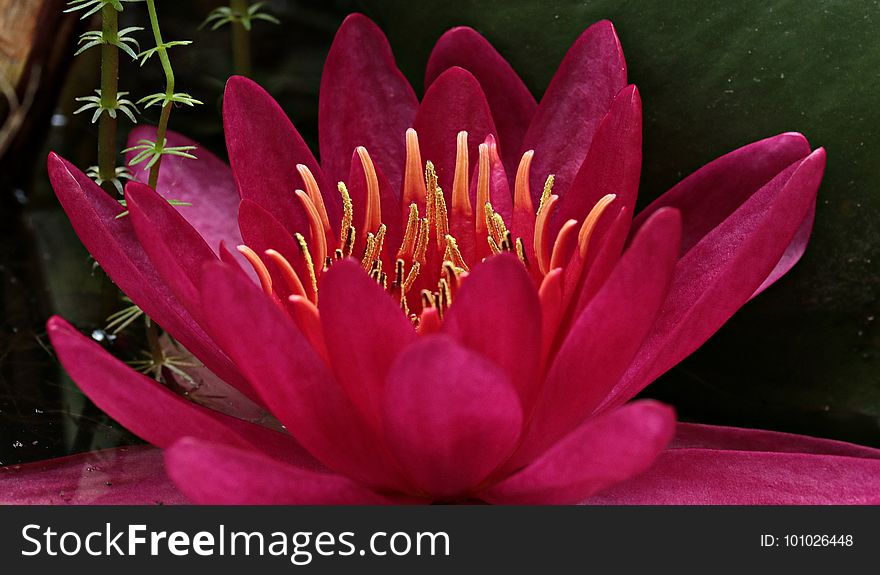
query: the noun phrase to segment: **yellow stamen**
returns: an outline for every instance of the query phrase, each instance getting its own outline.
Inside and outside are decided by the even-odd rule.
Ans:
[[[554,195],[549,195],[545,200],[542,195],[542,201],[539,209],[535,227],[534,244],[535,255],[540,272],[545,275],[548,271],[549,258],[550,256],[548,243],[550,226],[549,225],[549,217],[558,201],[558,196]],[[545,185],[545,192],[548,188]]]
[[[372,254],[375,248],[376,240],[375,235],[371,232],[367,234],[365,249],[364,253],[362,257],[362,267],[366,270],[370,270],[370,265],[373,260]]]
[[[415,203],[411,203],[409,207],[409,214],[404,237],[397,255],[398,258],[408,259],[412,257],[417,238],[419,227],[419,216],[418,207]]]
[[[256,252],[246,245],[240,245],[235,249],[245,257],[253,268],[257,275],[263,290],[267,295],[271,296],[273,292],[272,278],[267,268]]]
[[[550,269],[563,267],[563,260],[567,246],[572,237],[578,223],[575,219],[569,219],[563,224],[558,233],[556,240],[553,245],[552,254],[550,260]]]
[[[381,224],[377,233],[375,237],[375,242],[372,254],[372,259],[377,260],[380,258],[384,245],[384,241],[387,229],[386,224]]]
[[[591,210],[584,222],[578,235],[579,256],[582,258],[586,255],[591,237],[601,216],[608,207],[616,198],[616,194],[607,194],[601,198]]]
[[[428,218],[422,218],[420,221],[419,235],[415,250],[413,257],[414,261],[424,265],[426,262],[427,249],[429,238],[430,227]]]
[[[381,211],[380,192],[378,179],[373,162],[367,150],[362,146],[358,146],[356,150],[361,162],[362,167],[364,172],[367,186],[367,203],[364,221],[365,231],[377,230],[381,223]]]
[[[404,294],[408,293],[415,281],[419,274],[421,266],[418,262],[415,262],[408,273],[406,278],[402,286],[402,293]]]
[[[308,194],[302,190],[295,190],[295,193],[301,202],[308,216],[312,242],[315,247],[315,256],[317,261],[323,262],[326,256],[327,250],[327,242],[325,233],[316,207]]]
[[[447,209],[445,199],[441,188],[438,187],[435,195],[436,239],[437,246],[440,250],[444,245],[445,241],[445,237],[449,232],[449,223]]]
[[[332,236],[332,229],[330,225],[329,219],[320,189],[314,176],[308,167],[303,164],[297,164],[296,168],[304,182],[306,190],[320,217],[324,229],[325,235]]]
[[[515,244],[515,248],[517,255],[522,263],[527,268],[529,267],[525,252],[524,245],[522,238],[517,238]]]
[[[409,128],[406,132],[406,159],[404,183],[402,198],[403,198],[403,205],[414,204],[418,205],[425,200],[426,191],[425,187],[425,183],[422,177],[422,164],[418,136],[416,130]]]
[[[351,253],[351,249],[346,247],[349,240],[348,236],[353,222],[353,204],[347,188],[343,182],[339,182],[337,187],[342,197],[343,207],[343,217],[340,229],[340,236],[339,245],[349,256]],[[353,244],[353,238],[351,240]]]
[[[540,215],[547,201],[550,197],[552,192],[552,188],[554,184],[555,178],[554,174],[550,174],[546,179],[540,200],[539,206],[537,211],[537,215]]]
[[[455,266],[464,270],[465,271],[470,271],[457,245],[457,243],[454,237],[450,235],[445,235],[446,247],[446,251],[444,255],[444,259],[452,262]]]
[[[530,194],[530,187],[529,183],[530,173],[530,168],[534,154],[534,150],[528,150],[523,155],[518,166],[515,182],[514,199],[515,208],[529,214],[533,213],[533,206]]]
[[[436,197],[438,189],[436,172],[432,161],[427,161],[425,168],[426,198],[426,215],[429,225],[434,223],[436,216],[436,210],[437,204]]]
[[[469,162],[467,142],[468,134],[466,131],[462,131],[457,134],[456,149],[456,159],[454,177],[454,182],[452,192],[452,205],[453,213],[458,217],[468,217],[472,215],[472,209],[469,196]]]
[[[278,268],[281,276],[284,278],[288,288],[292,294],[306,297],[305,289],[298,275],[288,260],[280,253],[272,249],[268,249],[264,253]]]
[[[295,233],[294,237],[302,253],[306,269],[308,273],[311,286],[312,294],[311,300],[315,303],[317,303],[318,294],[317,277],[312,257],[307,243],[304,237],[299,233]]]

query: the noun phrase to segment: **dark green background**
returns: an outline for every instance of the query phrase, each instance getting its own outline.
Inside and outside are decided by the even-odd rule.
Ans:
[[[277,96],[311,144],[316,141],[317,90],[323,59],[339,20],[352,9],[364,10],[386,31],[402,69],[420,93],[429,49],[446,28],[469,24],[484,34],[511,63],[537,97],[542,93],[568,46],[590,23],[605,17],[614,21],[627,58],[630,80],[640,86],[645,112],[645,147],[641,197],[642,206],[704,163],[738,146],[783,131],[802,131],[814,145],[828,149],[828,168],[822,185],[813,238],[804,258],[789,275],[748,305],[704,347],[644,392],[676,405],[682,419],[793,431],[880,446],[880,337],[878,225],[880,203],[880,3],[873,1],[812,1],[750,0],[734,2],[506,1],[464,1],[342,0],[335,2],[272,2],[284,26],[256,25],[255,77]],[[46,310],[64,312],[85,328],[101,326],[107,281],[89,269],[85,253],[76,245],[46,186],[41,157],[34,178],[13,178],[2,191],[5,234],[21,233],[38,261],[48,256],[54,265],[24,265],[3,235],[4,270],[18,269],[18,285],[25,285],[31,312],[12,326],[7,318],[3,340],[30,342],[25,366],[13,358],[25,353],[13,346],[0,359],[7,395],[0,395],[0,429],[12,429],[25,446],[11,450],[0,432],[0,461],[24,460],[126,439],[88,408],[65,399],[65,426],[87,432],[85,441],[52,440],[47,420],[26,416],[60,380],[56,363],[35,345]],[[223,154],[218,111],[223,82],[229,72],[226,34],[194,30],[215,2],[174,3],[174,10],[159,6],[166,37],[195,39],[195,45],[172,54],[182,88],[208,103],[198,111],[176,111],[171,124]],[[91,147],[78,145],[94,135],[77,117],[64,128],[50,131],[50,144],[82,165],[93,163]],[[79,58],[58,105],[69,113],[71,96],[86,93],[94,82],[94,62]],[[155,70],[122,66],[123,83],[136,93],[156,91],[161,82]],[[14,186],[25,186],[29,199],[25,206],[8,200]],[[44,386],[30,398],[21,397],[22,379]],[[17,375],[18,401],[9,401],[9,374]],[[144,22],[135,5],[125,13],[130,25]],[[37,432],[47,449],[28,449],[27,444]],[[7,294],[3,307],[21,311]],[[125,355],[125,342],[116,342],[115,351]],[[9,337],[11,326],[26,336]]]

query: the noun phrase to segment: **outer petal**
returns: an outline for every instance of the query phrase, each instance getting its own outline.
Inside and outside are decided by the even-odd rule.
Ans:
[[[253,452],[185,437],[166,451],[165,462],[169,475],[184,494],[197,504],[250,505],[332,505],[379,504],[392,502],[365,487],[341,476],[298,468]]]
[[[422,338],[401,355],[392,368],[386,386],[385,409],[386,437],[393,452],[410,477],[430,496],[441,499],[465,496],[509,455],[519,434],[522,418],[522,412],[516,394],[504,374],[489,362],[459,346],[446,336],[428,336]]]
[[[359,13],[348,16],[338,30],[325,62],[320,88],[319,127],[321,163],[330,182],[345,181],[348,176],[350,158],[356,146],[365,146],[395,188],[402,182],[405,157],[405,131],[412,126],[418,107],[418,100],[411,86],[397,67],[389,45],[383,33],[372,21]]]
[[[536,206],[547,174],[556,174],[555,192],[561,196],[565,194],[586,155],[599,124],[610,108],[615,95],[626,86],[626,66],[620,44],[612,24],[606,20],[588,27],[570,48],[542,98],[524,139],[522,150],[535,149],[535,155],[531,170],[531,191]]]
[[[442,73],[431,85],[425,94],[413,125],[419,134],[422,159],[433,162],[437,172],[439,184],[443,189],[447,204],[451,206],[451,197],[456,155],[456,139],[458,132],[463,130],[468,132],[469,175],[473,171],[478,159],[478,146],[490,135],[498,134],[485,96],[479,83],[470,72],[454,66]],[[505,143],[499,140],[499,146],[503,152]]]
[[[132,446],[85,453],[49,460],[0,468],[0,505],[163,505],[184,504],[188,502],[167,477],[162,468],[162,452],[152,446]]]
[[[227,381],[235,381],[241,377],[237,369],[200,327],[163,282],[138,241],[130,218],[116,218],[124,209],[91,180],[70,163],[53,153],[48,158],[49,175],[53,188],[83,244],[115,283],[147,314],[217,374]]]
[[[293,193],[297,189],[307,189],[295,166],[305,164],[313,174],[326,200],[325,205],[333,223],[337,221],[338,205],[335,190],[328,187],[322,172],[308,147],[278,104],[264,89],[249,79],[235,76],[227,82],[223,105],[223,120],[226,143],[234,178],[242,199],[252,200],[271,213],[292,233],[296,232],[307,233],[308,227],[302,227],[302,221],[307,221],[304,210]]]
[[[219,342],[235,360],[271,411],[306,449],[327,466],[354,479],[373,485],[398,488],[401,484],[396,469],[378,438],[335,380],[329,370],[290,318],[254,285],[234,270],[223,264],[212,264],[205,269],[201,288],[208,326]]]
[[[445,319],[443,331],[466,347],[487,358],[501,368],[516,390],[525,409],[529,410],[539,389],[538,374],[542,336],[540,303],[534,286],[523,266],[516,257],[510,254],[502,254],[493,257],[478,265],[463,283]]]
[[[237,224],[237,214],[240,197],[229,166],[208,150],[189,138],[170,130],[167,134],[167,146],[198,146],[192,153],[197,156],[198,161],[171,155],[163,156],[156,189],[165,198],[189,203],[193,206],[177,206],[176,208],[198,232],[217,254],[221,240],[233,245],[242,243]],[[138,126],[131,131],[128,138],[128,147],[134,146],[140,139],[156,140],[156,128],[151,126]],[[148,180],[149,171],[143,163],[134,167],[134,177],[145,184]],[[126,163],[135,156],[137,152],[129,152],[126,157]]]
[[[527,129],[537,107],[536,101],[512,67],[482,35],[468,27],[457,27],[445,32],[434,47],[427,64],[425,80],[425,87],[429,86],[446,70],[453,67],[461,67],[473,74],[484,91],[501,140],[505,143],[503,159],[507,173],[514,174],[519,160],[518,154]]]
[[[84,393],[100,408],[129,430],[143,439],[159,447],[167,447],[183,436],[194,436],[266,452],[276,457],[314,468],[317,464],[290,436],[204,408],[177,395],[154,380],[136,372],[112,356],[97,344],[78,332],[61,318],[53,317],[47,326],[52,344],[63,366]]]
[[[675,210],[664,210],[655,214],[639,233],[604,286],[575,322],[549,369],[544,387],[524,440],[513,460],[513,465],[523,465],[558,440],[589,416],[623,375],[642,343],[668,291],[678,251],[681,222]]]
[[[486,490],[481,497],[492,503],[515,504],[571,504],[612,485],[638,475],[648,469],[672,438],[675,427],[675,416],[671,408],[653,401],[639,401],[593,419],[588,420],[523,470]]]
[[[381,429],[382,395],[389,369],[401,350],[417,338],[411,322],[403,315],[399,305],[380,288],[353,259],[335,262],[322,281],[320,289],[320,317],[332,365],[338,379],[354,403],[375,426],[377,430]]]
[[[815,197],[825,166],[824,149],[818,149],[805,159],[787,168],[753,195],[732,214],[697,243],[678,262],[669,295],[635,361],[619,385],[614,389],[602,408],[621,404],[693,351],[707,339],[738,309],[747,301],[777,265],[815,203]]]

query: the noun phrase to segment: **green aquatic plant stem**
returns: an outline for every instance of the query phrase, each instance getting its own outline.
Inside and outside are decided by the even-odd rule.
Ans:
[[[244,23],[244,17],[248,14],[249,4],[248,0],[231,0],[230,7],[234,12],[243,17],[232,22],[233,65],[235,74],[246,76],[250,76],[251,70],[251,57],[250,32],[246,27]]]
[[[114,109],[118,103],[119,49],[113,42],[118,38],[118,11],[109,3],[101,8],[103,37],[107,40],[101,47],[101,106],[106,109]],[[100,115],[98,139],[98,172],[104,188],[110,195],[115,195],[115,189],[113,181],[116,177],[117,118],[113,115],[105,113]]]
[[[156,44],[158,54],[166,79],[166,101],[162,108],[156,135],[156,142],[158,146],[163,146],[166,138],[168,124],[173,103],[170,99],[174,96],[175,81],[174,74],[160,30],[154,0],[146,0],[151,26]],[[161,164],[161,155],[150,170],[148,185],[155,189],[158,181],[158,176]]]

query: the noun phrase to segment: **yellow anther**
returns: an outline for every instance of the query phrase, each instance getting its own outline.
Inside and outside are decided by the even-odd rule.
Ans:
[[[436,172],[433,163],[427,160],[425,168],[426,198],[426,215],[429,225],[435,221],[436,215],[436,196],[438,189]]]
[[[550,174],[546,179],[540,200],[539,206],[537,211],[537,215],[541,216],[540,215],[545,207],[546,202],[549,200],[552,193],[552,188],[554,184],[555,178],[554,174]]]
[[[309,278],[312,294],[311,298],[314,303],[317,303],[318,291],[316,271],[314,265],[308,245],[303,235],[295,232],[294,237],[301,251]]]
[[[415,246],[419,229],[419,216],[418,207],[415,203],[411,203],[409,207],[409,214],[404,237],[397,255],[398,258],[408,259],[412,257]]]
[[[308,167],[303,164],[297,164],[296,168],[304,182],[306,190],[320,217],[324,230],[325,235],[332,236],[332,229],[330,225],[329,219],[320,189],[314,176]]]
[[[404,282],[402,286],[402,293],[405,294],[409,292],[419,274],[421,265],[419,262],[415,262],[410,269]]]
[[[374,246],[372,254],[372,259],[376,260],[380,259],[381,254],[384,246],[384,242],[387,229],[386,224],[381,224],[376,234]]]
[[[542,195],[542,201],[538,211],[538,215],[536,220],[534,240],[534,249],[539,271],[545,275],[549,270],[549,260],[550,256],[549,241],[549,233],[550,227],[549,222],[550,216],[558,200],[558,196],[551,194],[545,200]],[[544,190],[548,190],[547,185]]]
[[[501,246],[497,243],[493,237],[489,236],[487,239],[491,250],[493,254],[499,254],[502,250]]]
[[[364,253],[362,257],[362,267],[366,270],[370,270],[370,265],[374,258],[372,256],[375,247],[376,241],[376,237],[371,231],[367,236],[366,240],[365,249]]]
[[[347,257],[351,256],[353,252],[356,233],[354,226],[349,226],[348,231],[347,229],[346,239],[342,249]]]
[[[529,177],[530,179],[530,168],[534,154],[534,150],[528,150],[523,155],[518,166],[515,180],[514,197],[514,202],[515,208],[529,214],[534,213],[531,199]]]
[[[429,239],[430,229],[428,217],[420,219],[419,235],[415,250],[413,257],[414,261],[418,262],[423,265],[426,263],[427,249]]]
[[[472,215],[472,210],[469,195],[469,160],[467,142],[468,134],[465,130],[458,133],[456,141],[456,158],[453,187],[452,192],[452,209],[456,217],[468,217]]]
[[[353,225],[353,206],[351,198],[346,186],[343,182],[339,182],[337,187],[342,197],[343,207],[343,217],[340,229],[340,236],[339,245],[349,256],[351,253],[351,249],[346,249],[347,242],[349,241],[348,235]],[[353,244],[353,238],[351,240]]]
[[[446,247],[446,251],[444,255],[444,260],[452,261],[455,266],[469,272],[469,269],[458,247],[456,239],[450,235],[445,235]]]
[[[253,268],[257,275],[262,289],[266,294],[271,296],[273,292],[272,278],[267,268],[256,252],[246,245],[239,245],[236,250],[245,257]]]
[[[382,216],[381,211],[380,192],[378,179],[373,162],[367,150],[362,146],[358,146],[356,150],[361,162],[365,177],[367,186],[367,203],[364,220],[365,231],[377,230],[381,223]]]
[[[602,214],[616,198],[616,194],[607,194],[600,199],[591,210],[584,222],[578,235],[578,249],[579,255],[582,259],[586,255],[591,237]]]
[[[272,249],[267,249],[264,254],[278,267],[281,276],[284,278],[288,288],[292,294],[306,297],[305,289],[298,275],[288,260],[280,253]]]
[[[402,196],[404,205],[416,203],[416,205],[425,200],[426,193],[424,180],[422,177],[422,165],[418,136],[415,130],[411,128],[406,131],[406,160],[403,193]]]
[[[309,222],[312,242],[315,248],[315,257],[317,261],[323,262],[327,253],[327,239],[316,207],[307,193],[302,190],[295,190],[295,194],[301,202],[306,212]]]
[[[445,199],[441,188],[438,187],[435,194],[436,240],[438,249],[442,248],[445,242],[444,238],[449,232],[449,223],[447,209]]]
[[[515,244],[515,250],[520,260],[527,269],[529,267],[528,262],[526,255],[522,238],[517,238]]]

